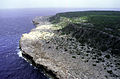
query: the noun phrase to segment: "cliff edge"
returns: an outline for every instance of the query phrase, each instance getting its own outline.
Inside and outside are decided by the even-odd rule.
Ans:
[[[20,48],[22,52],[23,56],[30,60],[36,67],[40,66],[41,67],[49,74],[53,76],[54,79],[112,79],[114,78],[119,79],[120,77],[120,71],[118,67],[117,65],[116,67],[116,62],[120,61],[115,57],[117,56],[112,56],[112,55],[106,52],[104,52],[87,44],[88,43],[84,43],[84,44],[79,42],[76,37],[73,37],[73,34],[63,34],[64,32],[62,31],[68,30],[68,28],[61,30],[49,21],[49,17],[36,17],[33,21],[33,22],[36,26],[36,28],[32,29],[30,33],[26,34],[23,34],[20,40]],[[118,63],[117,63],[118,65],[120,64]],[[74,26],[73,24],[72,27]]]

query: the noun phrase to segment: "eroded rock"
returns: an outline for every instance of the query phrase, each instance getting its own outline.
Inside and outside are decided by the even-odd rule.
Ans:
[[[113,69],[116,67],[108,67],[106,66],[108,65],[112,66],[112,65],[114,66],[113,59],[115,58],[110,58],[104,61],[104,57],[107,53],[104,54],[102,51],[95,49],[86,44],[82,44],[75,39],[78,38],[84,38],[86,39],[88,37],[88,39],[86,40],[91,40],[88,36],[89,36],[91,35],[91,33],[90,29],[75,29],[76,27],[73,28],[73,25],[71,31],[73,30],[76,32],[72,34],[77,38],[72,37],[72,35],[61,35],[61,32],[56,33],[54,25],[49,23],[49,17],[38,17],[32,21],[36,24],[37,24],[35,29],[32,29],[30,33],[26,34],[23,34],[20,41],[20,48],[23,54],[25,55],[34,62],[36,67],[40,66],[46,70],[47,72],[48,73],[53,75],[55,79],[57,78],[60,79],[108,79],[113,79],[113,77],[108,73],[106,69]],[[114,70],[112,72],[119,76],[120,74],[120,70],[117,69],[116,73]],[[97,34],[99,32],[95,31],[91,37],[91,38]],[[106,38],[107,36],[105,35],[104,37]],[[68,31],[71,27],[68,30],[67,27],[66,28]],[[99,33],[98,35],[100,35]],[[99,51],[99,55],[98,53]],[[107,65],[105,64],[107,63]],[[82,36],[79,36],[80,35]],[[104,41],[103,42],[104,44]]]

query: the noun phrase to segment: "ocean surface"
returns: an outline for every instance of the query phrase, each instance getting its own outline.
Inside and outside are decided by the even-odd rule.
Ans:
[[[34,26],[32,23],[32,19],[36,17],[37,16],[46,16],[53,15],[60,12],[69,11],[74,11],[75,9],[71,9],[67,10],[63,9],[3,9],[5,10],[0,10],[0,79],[48,79],[41,71],[37,69],[32,66],[21,57],[20,57],[18,53],[20,52],[19,47],[19,41],[22,34],[30,32],[31,29],[35,27]],[[75,10],[79,11],[78,10],[78,9]],[[81,10],[83,10],[82,8]],[[89,10],[88,8],[87,10]]]
[[[0,79],[48,79],[41,71],[31,66],[31,65],[18,55],[19,51],[19,43],[20,37],[21,37],[23,33],[27,33],[35,26],[32,23],[32,19],[36,17],[37,16],[46,16],[55,14],[57,11],[52,10],[48,9],[44,10],[46,9],[14,9],[10,10],[0,10]]]

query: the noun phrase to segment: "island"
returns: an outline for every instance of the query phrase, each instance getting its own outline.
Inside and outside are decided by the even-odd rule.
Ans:
[[[22,53],[23,57],[24,57],[34,66],[41,69],[52,78],[55,79],[119,79],[120,77],[120,12],[118,11],[80,11],[76,12],[71,12],[59,13],[53,16],[40,16],[33,19],[33,23],[37,27],[33,29],[29,33],[23,34],[20,40],[20,49]]]

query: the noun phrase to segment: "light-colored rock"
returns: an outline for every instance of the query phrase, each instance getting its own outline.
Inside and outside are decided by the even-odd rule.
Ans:
[[[102,63],[97,64],[97,66],[93,66],[94,61],[91,59],[90,58],[89,62],[84,62],[88,59],[82,59],[83,55],[78,55],[74,53],[70,53],[71,51],[73,52],[83,52],[79,54],[85,54],[87,50],[88,51],[92,51],[93,48],[89,47],[89,50],[87,45],[83,46],[82,47],[80,43],[76,41],[76,39],[70,36],[64,35],[60,35],[54,31],[55,29],[52,24],[51,25],[49,21],[48,23],[48,18],[46,17],[37,17],[34,21],[35,25],[37,22],[36,28],[31,30],[31,32],[27,34],[23,34],[20,41],[20,47],[22,52],[32,57],[33,58],[32,60],[37,64],[39,64],[45,67],[46,67],[47,70],[51,70],[56,76],[56,78],[63,79],[108,79],[106,78],[112,79],[112,76],[111,78],[105,69],[104,71],[104,67]],[[75,45],[77,47],[74,49]],[[107,75],[109,77],[104,77]],[[72,39],[72,41],[70,40],[68,39]],[[43,22],[45,23],[42,23]],[[82,48],[83,47],[83,50]],[[68,50],[65,50],[66,49]],[[77,48],[77,51],[76,50]]]

